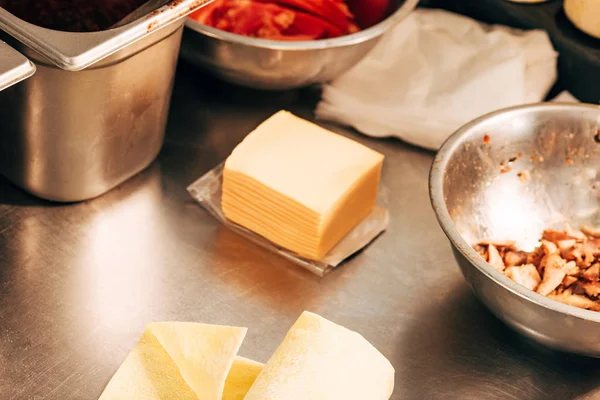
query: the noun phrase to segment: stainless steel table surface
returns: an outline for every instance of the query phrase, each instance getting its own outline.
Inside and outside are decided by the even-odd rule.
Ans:
[[[497,320],[476,300],[461,277],[446,239],[437,224],[428,199],[428,173],[433,154],[390,140],[370,140],[345,130],[348,135],[386,154],[383,182],[390,190],[391,226],[375,243],[321,280],[223,228],[188,196],[185,187],[225,158],[235,145],[257,124],[282,107],[309,118],[318,97],[313,90],[283,93],[261,93],[229,86],[204,76],[187,65],[179,66],[166,143],[160,157],[148,170],[98,199],[79,204],[63,205],[39,201],[0,179],[0,399],[96,399],[149,321],[175,320],[246,326],[250,329],[240,354],[265,362],[296,318],[307,308],[362,334],[390,359],[396,370],[396,387],[392,399],[545,399],[600,398],[600,361],[553,353],[521,339]]]

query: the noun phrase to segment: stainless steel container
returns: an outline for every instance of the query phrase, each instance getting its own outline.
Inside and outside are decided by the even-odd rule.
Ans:
[[[85,200],[103,194],[148,166],[156,157],[163,143],[169,105],[185,16],[207,2],[207,0],[175,0],[165,6],[126,26],[101,32],[81,33],[64,32],[46,29],[28,23],[0,8],[0,28],[14,37],[11,42],[36,63],[37,71],[30,79],[3,92],[0,98],[0,172],[17,185],[37,196],[54,201],[68,202]]]
[[[442,228],[451,242],[457,262],[465,278],[475,293],[496,316],[520,333],[553,348],[600,358],[600,312],[579,309],[547,298],[518,284],[490,266],[470,245],[481,240],[515,240],[518,247],[531,251],[545,228],[564,229],[566,221],[576,227],[582,222],[594,227],[600,225],[600,150],[600,108],[591,104],[543,104],[522,106],[496,112],[482,117],[463,127],[443,145],[431,167],[430,190],[433,207]],[[509,161],[511,170],[506,169]]]
[[[27,59],[22,55],[11,48],[5,43],[0,41],[0,91],[1,91],[20,82],[29,77],[35,72],[35,66]]]

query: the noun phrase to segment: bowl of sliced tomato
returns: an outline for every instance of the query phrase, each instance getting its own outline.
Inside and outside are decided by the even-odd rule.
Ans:
[[[416,6],[419,0],[215,0],[189,16],[182,42],[182,58],[232,83],[254,88],[276,90],[292,89],[330,81],[345,72],[361,60],[378,42],[382,35],[407,17]]]

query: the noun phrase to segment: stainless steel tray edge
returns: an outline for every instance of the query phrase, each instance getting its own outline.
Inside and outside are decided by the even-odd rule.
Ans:
[[[36,70],[36,66],[32,63],[24,56],[13,49],[4,42],[0,41],[0,91],[5,89],[28,78],[34,74]]]
[[[27,46],[36,51],[60,68],[69,71],[80,71],[164,27],[179,20],[211,0],[174,0],[166,5],[152,12],[145,17],[119,28],[99,32],[81,33],[57,31],[40,27],[26,22],[0,7],[0,28]]]

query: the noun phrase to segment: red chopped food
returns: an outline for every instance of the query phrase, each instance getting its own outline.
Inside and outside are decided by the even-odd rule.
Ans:
[[[357,32],[359,28],[353,21],[354,17],[345,3],[340,0],[216,0],[190,15],[191,18],[205,25],[240,35],[273,40],[313,40],[337,37]]]
[[[568,227],[563,231],[548,229],[543,232],[539,246],[530,252],[518,251],[512,241],[498,242],[483,241],[473,246],[477,253],[482,257],[493,267],[514,281],[531,290],[555,300],[577,307],[596,311],[600,311],[600,231],[583,225],[580,231]]]
[[[311,14],[336,26],[343,32],[348,32],[350,21],[353,17],[345,3],[332,0],[255,0],[255,1],[266,4],[273,3],[292,10],[299,10]]]
[[[390,10],[390,0],[348,0],[350,7],[355,13],[357,22],[361,27],[366,28],[376,24],[384,19]]]

